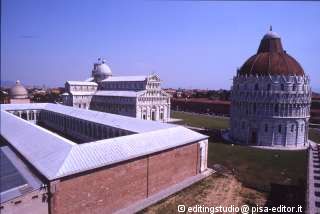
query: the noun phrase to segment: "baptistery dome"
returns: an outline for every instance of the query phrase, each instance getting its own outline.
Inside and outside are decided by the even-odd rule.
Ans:
[[[306,146],[308,142],[308,126],[310,113],[311,91],[309,84],[310,80],[299,63],[292,57],[284,51],[281,42],[280,36],[271,30],[264,35],[260,43],[257,53],[248,59],[237,72],[236,76],[233,79],[233,85],[231,89],[231,104],[230,137],[235,141],[241,143],[259,146],[278,146],[287,147],[292,146],[296,147],[301,146]]]
[[[239,73],[242,75],[292,75],[303,76],[304,72],[302,68],[298,62],[284,50],[282,45],[280,36],[272,31],[271,30],[265,34],[262,39],[259,46],[257,53],[249,58],[241,67]]]

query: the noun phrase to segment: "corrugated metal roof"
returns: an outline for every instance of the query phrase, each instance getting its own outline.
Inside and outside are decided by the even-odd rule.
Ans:
[[[27,109],[40,110],[45,108],[45,105],[46,107],[48,103],[35,103],[29,104],[31,103],[27,103],[25,104],[0,104],[0,109],[1,111],[12,110],[22,110]]]
[[[132,132],[139,133],[151,131],[168,128],[175,126],[176,125],[147,120],[143,120],[131,117],[97,111],[90,110],[79,108],[72,107],[58,104],[47,104],[44,110],[55,112],[73,117],[100,124],[103,124],[108,126],[117,128],[130,131]]]
[[[91,96],[95,94],[95,91],[91,92],[83,91],[71,91],[69,92],[73,95],[80,96]]]
[[[92,85],[97,86],[98,84],[94,82],[82,81],[67,81],[68,84],[73,85]]]
[[[1,135],[16,149],[34,166],[45,176],[50,180],[95,168],[108,165],[127,160],[137,157],[175,147],[208,138],[206,136],[180,126],[158,122],[142,120],[134,118],[117,115],[54,104],[48,104],[42,105],[42,109],[59,113],[102,124],[138,133],[130,135],[81,144],[76,144],[64,138],[45,129],[4,111],[13,107],[16,109],[19,104],[12,105],[6,104],[1,106]],[[33,104],[24,105],[25,109],[34,109]]]
[[[149,132],[141,134],[136,134],[92,142],[73,147],[68,157],[59,171],[57,176],[61,176],[61,177],[79,172],[84,168],[88,170],[116,163],[146,155],[172,148],[208,138],[206,136],[190,130],[181,126],[177,126],[171,128]]]
[[[100,90],[95,93],[96,96],[110,96],[127,97],[136,97],[146,92],[146,90],[140,91],[112,91],[104,90]]]
[[[145,75],[140,75],[142,76],[114,76],[108,77],[108,78],[103,80],[103,82],[110,82],[127,81],[144,81],[149,77]]]
[[[71,149],[74,143],[32,123],[26,121],[12,114],[2,111],[1,112],[1,136],[6,139],[9,143],[35,167],[45,176],[50,179],[55,177],[60,168]]]

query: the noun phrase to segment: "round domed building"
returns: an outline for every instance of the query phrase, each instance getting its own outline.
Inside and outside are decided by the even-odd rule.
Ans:
[[[271,146],[294,147],[305,146],[308,142],[308,123],[310,111],[311,91],[309,84],[309,77],[305,74],[303,69],[299,63],[283,49],[280,36],[271,30],[265,34],[260,43],[257,53],[249,58],[237,71],[237,75],[233,79],[233,85],[231,89],[231,122],[230,138],[234,141],[246,144],[260,146]]]
[[[94,63],[94,67],[92,71],[92,76],[95,82],[100,82],[105,79],[111,76],[112,76],[112,72],[110,68],[106,63],[106,61],[99,58],[97,63]]]
[[[30,103],[30,100],[28,96],[28,92],[24,86],[23,86],[19,80],[17,80],[15,85],[14,86],[10,88],[9,93],[9,99],[10,97],[9,103],[13,103],[11,104],[18,103]]]

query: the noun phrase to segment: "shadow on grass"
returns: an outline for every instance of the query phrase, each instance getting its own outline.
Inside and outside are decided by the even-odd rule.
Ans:
[[[302,210],[304,214],[305,206],[305,190],[306,186],[304,182],[300,181],[298,185],[287,185],[271,183],[270,185],[271,189],[266,203],[265,206],[272,207],[286,206],[287,207],[295,207],[295,208],[297,212],[298,206],[302,206]],[[281,213],[283,212],[279,212],[277,213]]]

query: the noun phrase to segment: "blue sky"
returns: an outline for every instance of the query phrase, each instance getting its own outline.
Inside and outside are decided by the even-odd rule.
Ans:
[[[236,71],[244,62],[248,58],[255,53],[262,37],[267,31],[271,23],[274,29],[282,38],[282,43],[287,52],[298,60],[306,72],[311,78],[311,83],[313,88],[320,92],[320,2],[254,2],[182,1],[149,1],[57,0],[53,1],[45,0],[2,0],[1,47],[1,80],[21,80],[21,83],[54,86],[63,86],[66,80],[83,80],[90,76],[93,62],[100,56],[106,59],[114,75],[131,75],[146,74],[154,72],[158,74],[163,81],[163,87],[217,89],[222,88],[229,89],[231,85],[231,80]]]

